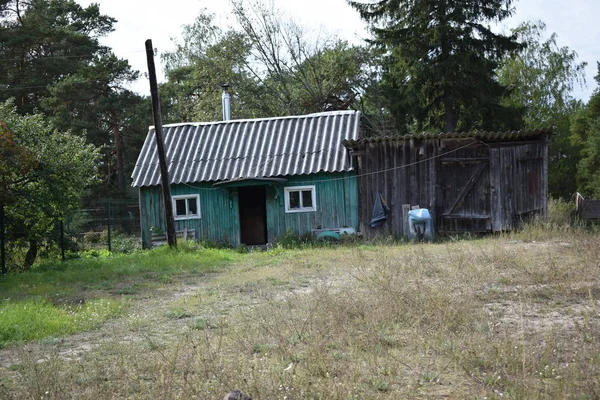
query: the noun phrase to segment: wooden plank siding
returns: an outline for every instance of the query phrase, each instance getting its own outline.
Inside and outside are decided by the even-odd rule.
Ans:
[[[282,185],[269,185],[265,187],[266,198],[267,237],[269,243],[273,243],[289,229],[299,235],[309,234],[314,229],[321,229],[348,227],[358,230],[358,192],[356,175],[353,171],[352,172],[326,173],[288,177],[288,182]],[[176,230],[194,229],[197,238],[225,245],[240,246],[240,228],[238,188],[214,188],[212,183],[196,183],[194,184],[172,184],[172,195],[199,194],[201,218],[175,221]],[[160,187],[140,187],[140,202],[142,233],[142,241],[145,247],[150,247],[150,231],[152,226],[164,231],[165,227]],[[285,213],[284,187],[314,185],[316,192],[316,212]]]
[[[358,164],[359,180],[359,200],[360,230],[369,238],[381,236],[401,236],[405,217],[402,211],[402,205],[408,203],[413,205],[417,204],[424,208],[434,209],[437,192],[435,185],[437,173],[436,169],[437,159],[430,159],[437,151],[436,141],[426,141],[412,140],[405,143],[401,141],[393,141],[366,143],[364,155],[359,156]],[[370,223],[374,202],[378,192],[382,194],[390,209],[388,221],[378,228],[370,228]]]
[[[290,177],[285,185],[274,187],[267,194],[267,227],[269,242],[274,242],[289,229],[294,232],[301,235],[309,233],[314,229],[323,229],[345,227],[351,227],[358,231],[358,204],[357,182],[355,173],[348,172],[336,174],[320,174]],[[285,213],[284,204],[284,187],[295,186],[306,186],[315,184],[317,203],[315,212]]]
[[[538,140],[486,141],[465,137],[436,139],[432,138],[415,138],[405,139],[385,138],[381,140],[364,141],[354,152],[359,176],[359,226],[366,238],[375,238],[379,236],[403,236],[405,214],[402,210],[402,204],[418,205],[429,210],[433,217],[436,230],[443,233],[464,232],[494,232],[518,228],[523,220],[535,214],[546,214],[547,171],[547,140],[545,135],[540,135]],[[375,199],[379,191],[384,196],[390,209],[388,220],[376,229],[369,226]]]
[[[207,182],[185,185],[171,185],[172,196],[180,195],[199,194],[200,204],[200,218],[175,220],[175,229],[179,231],[185,228],[195,230],[197,239],[205,239],[215,243],[228,244],[235,241],[239,244],[240,232],[237,197],[225,189],[217,189]],[[145,248],[151,246],[150,237],[151,228],[155,227],[163,232],[166,228],[163,209],[162,192],[158,186],[140,188],[140,195],[142,242]]]

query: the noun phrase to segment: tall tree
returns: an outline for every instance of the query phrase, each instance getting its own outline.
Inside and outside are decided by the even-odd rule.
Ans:
[[[312,32],[289,19],[276,10],[260,2],[250,2],[246,0],[232,0],[234,13],[243,33],[251,45],[250,56],[247,68],[256,81],[260,90],[261,107],[272,115],[307,113],[348,108],[360,97],[371,78],[369,71],[371,55],[367,49],[359,46],[351,46],[347,42],[325,34]]]
[[[127,84],[138,78],[139,73],[132,70],[127,61],[118,58],[107,49],[101,48],[88,65],[83,66],[75,73],[63,79],[51,88],[48,95],[42,102],[42,108],[56,127],[61,130],[71,130],[75,132],[84,132],[91,143],[104,149],[104,160],[106,185],[111,186],[113,172],[116,177],[115,186],[121,193],[125,192],[127,172],[125,168],[125,151],[124,136],[127,131],[142,137],[146,134],[142,131],[149,125],[150,120],[142,121],[136,117],[136,109],[143,99],[127,88]]]
[[[133,131],[142,138],[150,119],[142,119],[139,113],[139,106],[144,100],[126,88],[127,84],[138,78],[138,72],[132,70],[126,60],[119,59],[107,48],[99,44],[99,39],[112,31],[116,19],[101,14],[98,3],[83,8],[73,0],[3,0],[0,4],[0,99],[15,98],[18,111],[23,114],[41,111],[61,130],[68,130],[87,139],[104,150],[104,184],[99,188],[106,197],[108,189],[116,188],[119,194],[125,193],[128,162],[124,134]]]
[[[246,59],[249,53],[249,44],[241,34],[233,31],[224,31],[214,24],[214,15],[203,11],[192,24],[183,26],[183,43],[176,43],[176,49],[172,52],[165,53],[162,57],[165,66],[167,81],[161,88],[161,96],[167,121],[176,122],[197,120],[202,121],[218,120],[222,118],[221,105],[222,85],[228,84],[235,89],[232,114],[236,118],[253,117],[253,110],[249,110],[240,97],[240,93],[246,96],[254,91],[254,83],[245,69]]]
[[[88,63],[99,48],[98,39],[112,31],[115,19],[101,14],[97,3],[84,8],[72,0],[4,0],[0,15],[0,99],[15,98],[18,110],[22,113],[32,112],[38,106],[41,99],[48,94],[49,88],[63,78],[74,73],[83,65]]]
[[[509,36],[495,33],[490,29],[489,23],[501,21],[513,14],[512,0],[475,0],[469,1],[447,0],[425,0],[403,1],[398,0],[358,1],[348,0],[349,4],[359,11],[362,18],[369,23],[374,37],[372,42],[388,52],[383,71],[383,79],[389,82],[392,94],[396,94],[394,103],[399,108],[397,112],[392,111],[402,124],[416,122],[416,128],[450,131],[478,128],[485,129],[502,129],[513,123],[510,117],[514,112],[501,105],[500,101],[506,90],[495,78],[494,72],[503,56],[521,48],[514,35]]]
[[[213,16],[205,12],[198,16],[194,24],[184,27],[183,43],[177,45],[176,50],[163,56],[166,66],[168,82],[161,88],[168,121],[217,120],[221,118],[220,101],[222,84],[230,84],[233,90],[232,113],[233,118],[264,117],[315,112],[348,108],[361,96],[370,77],[368,69],[370,55],[367,50],[330,37],[313,38],[298,25],[292,23],[276,12],[258,3],[249,6],[243,1],[233,1],[234,13],[242,30],[223,30],[215,26]]]
[[[576,86],[584,84],[584,70],[586,63],[577,61],[577,54],[567,47],[557,45],[557,36],[555,32],[545,39],[545,24],[540,21],[523,23],[511,32],[527,46],[522,52],[505,58],[498,73],[498,81],[511,89],[503,101],[504,104],[523,111],[523,129],[536,129],[542,127],[554,127],[554,134],[549,146],[549,194],[554,197],[570,198],[576,190],[576,182],[573,178],[576,174],[580,150],[570,139],[570,129],[572,117],[582,104],[573,98],[573,91]]]

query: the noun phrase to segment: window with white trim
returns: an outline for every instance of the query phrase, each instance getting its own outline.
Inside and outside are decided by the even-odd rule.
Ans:
[[[194,194],[192,195],[180,195],[172,196],[173,209],[174,219],[178,220],[185,219],[193,219],[200,218],[200,203],[198,194]]]
[[[284,189],[285,209],[286,213],[301,212],[309,212],[316,211],[316,194],[315,185],[310,186],[305,186],[285,187]]]

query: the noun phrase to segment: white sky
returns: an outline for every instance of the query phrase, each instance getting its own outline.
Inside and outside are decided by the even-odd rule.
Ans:
[[[228,0],[171,0],[165,1],[151,0],[75,0],[85,7],[93,2],[99,3],[101,12],[118,20],[113,33],[103,39],[102,43],[112,48],[119,57],[128,59],[133,68],[146,73],[147,68],[144,45],[146,39],[151,39],[159,54],[173,49],[171,38],[179,38],[184,24],[191,24],[203,8],[216,14],[223,25],[234,25],[233,17],[228,16],[230,8]],[[586,71],[587,88],[576,88],[575,96],[586,102],[596,86],[593,76],[597,73],[596,61],[600,61],[600,24],[597,19],[600,14],[600,0],[522,0],[515,2],[516,14],[504,25],[512,27],[523,21],[534,20],[541,20],[547,24],[547,33],[557,32],[559,46],[567,46],[578,53],[580,61],[586,61],[588,65]],[[358,43],[366,36],[364,25],[357,13],[343,0],[271,0],[274,7],[285,11],[302,25],[320,27],[351,42]],[[143,77],[131,87],[141,94],[149,94],[149,85],[147,79]],[[161,81],[160,58],[155,58],[157,72]]]

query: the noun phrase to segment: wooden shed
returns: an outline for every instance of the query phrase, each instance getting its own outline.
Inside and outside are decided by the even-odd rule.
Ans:
[[[417,134],[394,137],[364,138],[357,140],[347,140],[343,143],[351,151],[358,176],[359,198],[359,229],[368,238],[386,235],[401,237],[405,231],[406,204],[429,209],[433,219],[436,233],[495,232],[518,228],[522,221],[536,214],[545,215],[547,207],[548,167],[548,143],[551,132],[550,128],[530,131],[492,132],[473,132],[430,134]],[[389,211],[387,221],[375,228],[370,226],[374,204],[381,196],[387,204]]]

